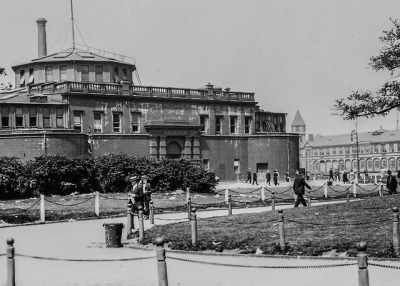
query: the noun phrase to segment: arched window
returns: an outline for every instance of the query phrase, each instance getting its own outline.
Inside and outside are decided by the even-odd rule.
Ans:
[[[169,143],[166,148],[166,157],[169,158],[174,159],[178,159],[181,157],[181,153],[182,149],[178,143],[174,141],[173,141]]]

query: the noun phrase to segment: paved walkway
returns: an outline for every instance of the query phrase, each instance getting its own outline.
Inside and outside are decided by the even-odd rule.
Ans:
[[[157,276],[157,266],[153,251],[127,248],[104,248],[105,235],[103,224],[111,222],[125,222],[125,218],[119,218],[63,223],[58,223],[30,226],[24,226],[8,228],[0,228],[0,254],[5,252],[6,244],[6,238],[11,237],[15,238],[15,248],[17,254],[46,257],[57,259],[86,260],[91,259],[118,259],[152,257],[151,259],[132,261],[98,262],[90,262],[47,260],[16,256],[16,273],[18,286],[31,285],[116,285],[158,285]],[[167,261],[169,285],[188,285],[192,286],[209,285],[282,285],[339,285],[343,286],[358,285],[357,266],[350,266],[331,268],[289,269],[252,268],[220,266],[180,261],[169,258]],[[215,256],[170,253],[169,255],[177,258],[245,265],[269,266],[341,264],[343,261],[249,257]],[[393,285],[398,278],[399,270],[393,269],[381,268],[370,266],[370,279],[371,285]],[[167,219],[187,220],[187,213],[174,213],[156,216],[156,223],[163,224],[176,221]],[[217,210],[198,212],[199,218],[227,215],[227,210]],[[0,285],[5,281],[6,273],[6,256],[0,256]],[[235,209],[233,214],[268,211],[270,207]],[[398,262],[379,262],[393,265],[400,265]],[[145,228],[150,227],[149,221],[145,221]],[[276,208],[287,208],[293,205],[285,205]]]

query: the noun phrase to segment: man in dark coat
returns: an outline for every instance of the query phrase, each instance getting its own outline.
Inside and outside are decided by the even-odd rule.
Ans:
[[[333,172],[332,168],[330,168],[329,173],[329,179],[327,180],[331,181],[330,180],[334,181]]]
[[[253,174],[253,184],[252,182],[253,186],[255,182],[258,186],[257,175],[256,171],[254,171]]]
[[[388,170],[387,173],[388,175],[387,180],[386,187],[390,195],[391,194],[396,194],[397,192],[397,181],[395,177],[392,174],[391,170]]]
[[[141,177],[142,181],[143,198],[144,212],[144,213],[147,217],[149,214],[150,204],[149,204],[151,200],[151,195],[152,191],[153,191],[150,183],[149,182],[149,177],[145,175]]]
[[[133,198],[133,210],[136,214],[138,212],[139,206],[145,207],[144,206],[144,202],[143,187],[141,183],[141,179],[140,176],[136,175],[133,176],[129,178],[132,184],[132,190],[130,193],[130,194]]]
[[[303,196],[305,191],[304,188],[305,187],[306,187],[311,190],[311,188],[305,181],[304,177],[297,171],[296,172],[296,177],[293,184],[293,189],[297,197],[294,207],[298,207],[301,202],[304,205],[302,206],[307,206],[307,204]]]
[[[251,185],[251,181],[252,175],[251,168],[249,168],[249,170],[247,172],[247,179],[245,183],[249,182]]]

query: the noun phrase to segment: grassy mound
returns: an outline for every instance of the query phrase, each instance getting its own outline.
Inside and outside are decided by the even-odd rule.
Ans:
[[[145,243],[151,243],[156,237],[163,236],[169,243],[170,248],[180,250],[214,250],[219,251],[236,249],[240,253],[255,253],[258,248],[265,254],[303,255],[318,256],[328,251],[346,252],[346,256],[356,256],[355,242],[368,241],[368,254],[374,257],[396,257],[393,251],[392,242],[393,225],[391,208],[400,204],[400,195],[369,198],[365,200],[339,204],[284,210],[285,226],[285,231],[287,246],[283,252],[279,247],[278,220],[277,210],[254,214],[247,214],[222,217],[215,217],[211,219],[198,219],[198,243],[195,247],[191,245],[191,233],[190,222],[156,226],[145,232]]]

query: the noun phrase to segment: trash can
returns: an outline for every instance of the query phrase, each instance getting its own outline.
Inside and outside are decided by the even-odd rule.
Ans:
[[[106,247],[109,248],[115,248],[122,247],[121,239],[122,235],[122,230],[124,227],[123,223],[105,223],[104,222],[103,227],[105,227],[105,231]]]

